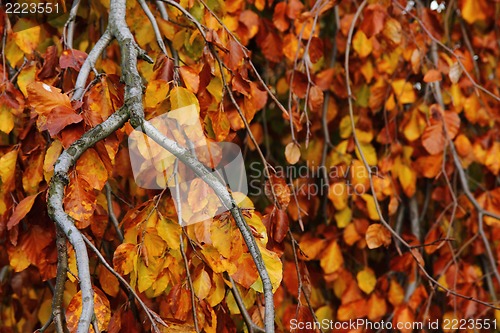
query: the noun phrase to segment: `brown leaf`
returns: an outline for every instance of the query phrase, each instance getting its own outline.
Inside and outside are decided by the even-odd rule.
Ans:
[[[376,3],[368,5],[364,11],[363,15],[364,15],[362,22],[361,20],[360,28],[366,35],[369,38],[380,33],[384,26],[384,22],[387,15],[387,9],[381,5]]]
[[[285,155],[287,162],[291,164],[295,164],[299,161],[301,154],[300,149],[294,142],[291,142],[286,146],[285,151]]]
[[[63,69],[70,68],[74,69],[79,72],[83,64],[87,57],[87,53],[74,49],[70,49],[68,50],[64,50],[59,60],[60,67]]]
[[[284,179],[273,174],[271,174],[269,179],[266,181],[265,188],[265,193],[268,198],[274,203],[277,199],[277,203],[281,209],[285,210],[290,202],[290,190],[285,180]]]
[[[76,220],[76,224],[78,228],[82,229],[86,227],[90,224],[90,219],[94,212],[96,205],[97,198],[96,194],[90,185],[83,179],[73,174],[70,179],[70,183],[66,190],[66,195],[64,199],[64,206],[69,215]]]
[[[242,46],[232,38],[229,39],[228,46],[229,50],[226,54],[225,60],[228,67],[232,70],[236,70],[239,66],[244,56]]]
[[[64,106],[70,108],[72,108],[71,102],[68,96],[64,94],[62,94],[60,89],[53,87],[41,82],[31,82],[27,87],[28,96],[28,100],[31,106],[35,108],[35,111],[39,114],[47,114],[54,108],[58,106]]]
[[[45,116],[40,116],[37,122],[40,130],[48,130],[52,138],[67,126],[71,124],[78,123],[83,120],[82,116],[76,113],[71,107],[61,106],[56,106],[52,111]]]
[[[273,238],[277,243],[281,243],[286,236],[288,231],[289,225],[289,221],[288,214],[283,210],[279,209],[275,211],[275,213],[271,216],[271,220],[273,229]]]

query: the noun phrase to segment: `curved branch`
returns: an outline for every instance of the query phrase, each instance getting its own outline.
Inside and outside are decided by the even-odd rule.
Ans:
[[[83,153],[99,141],[105,138],[120,128],[129,119],[128,109],[124,107],[112,115],[101,124],[93,128],[84,134],[66,150],[64,150],[56,162],[54,168],[54,174],[51,180],[48,195],[48,211],[49,215],[62,230],[74,248],[77,262],[78,274],[80,281],[80,287],[82,294],[82,312],[78,324],[77,333],[83,333],[88,331],[94,311],[93,304],[93,291],[90,277],[89,260],[85,244],[81,233],[76,227],[72,218],[65,212],[63,207],[64,189],[69,182],[68,175],[69,170]]]
[[[167,51],[157,22],[155,18],[147,4],[145,0],[138,0],[140,5],[148,18],[153,28],[154,33],[158,44],[162,52],[166,55],[167,55]]]
[[[74,0],[71,7],[68,19],[65,24],[64,27],[65,34],[64,35],[64,40],[66,45],[69,49],[73,49],[74,32],[75,28],[75,23],[76,17],[80,3],[81,0]]]

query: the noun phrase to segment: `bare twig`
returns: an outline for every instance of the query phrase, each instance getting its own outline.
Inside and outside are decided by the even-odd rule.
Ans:
[[[238,307],[248,329],[249,333],[253,333],[254,331],[261,332],[265,332],[265,330],[255,324],[252,320],[245,306],[242,298],[237,286],[236,286],[235,282],[229,274],[227,274],[227,276],[231,284],[231,291],[233,294],[236,303]]]
[[[154,33],[158,44],[162,52],[166,55],[167,53],[165,45],[163,41],[162,35],[159,28],[158,24],[148,5],[145,0],[138,0],[139,3],[149,20],[153,28]]]
[[[81,0],[74,0],[71,7],[69,14],[69,16],[64,26],[64,41],[67,48],[72,49],[73,49],[73,43],[75,27],[75,23],[76,17],[80,3]]]
[[[160,317],[153,313],[151,309],[146,305],[135,291],[130,285],[119,273],[115,271],[112,267],[106,260],[100,252],[90,240],[83,236],[83,240],[87,245],[96,255],[101,263],[108,271],[116,277],[119,281],[134,297],[146,314],[152,325],[153,330],[156,332],[161,332],[156,324],[157,322],[166,327],[168,327],[166,323],[162,321]]]
[[[114,212],[112,201],[112,191],[111,187],[108,181],[105,185],[106,196],[107,202],[108,214],[111,221],[112,222],[116,232],[120,241],[123,242],[124,237],[122,231],[121,231],[119,223]]]
[[[64,232],[59,226],[56,226],[56,245],[58,257],[58,261],[55,287],[53,292],[52,311],[52,317],[55,327],[57,333],[67,333],[68,331],[66,325],[63,303],[65,284],[67,278],[68,262],[66,239]]]

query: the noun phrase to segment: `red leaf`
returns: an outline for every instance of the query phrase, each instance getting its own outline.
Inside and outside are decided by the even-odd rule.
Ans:
[[[233,39],[231,38],[229,41],[228,45],[229,51],[226,55],[226,59],[227,65],[230,69],[235,70],[237,69],[243,59],[244,54],[242,48],[242,46]]]
[[[64,50],[59,60],[59,64],[62,69],[71,68],[75,69],[76,71],[80,71],[81,68],[84,62],[87,57],[86,53],[75,49],[72,49],[68,50]]]
[[[68,125],[80,122],[83,119],[81,115],[75,113],[75,112],[72,108],[64,106],[58,106],[53,108],[51,112],[46,116],[46,123],[41,126],[39,126],[40,130],[48,130],[52,138]],[[43,119],[42,115],[39,119]]]

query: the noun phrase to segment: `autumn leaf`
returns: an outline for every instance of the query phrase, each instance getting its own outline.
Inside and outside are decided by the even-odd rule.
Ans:
[[[358,30],[354,36],[353,41],[353,48],[358,54],[361,58],[365,58],[366,57],[371,53],[373,48],[372,41],[368,39],[364,32],[360,30]]]
[[[342,253],[340,248],[337,242],[333,240],[324,251],[320,261],[320,264],[326,274],[331,274],[343,267],[344,261]]]
[[[447,136],[452,140],[458,132],[460,125],[460,119],[456,113],[452,111],[444,111],[438,106],[435,104],[430,107],[431,119],[431,123],[426,127],[422,136],[422,143],[426,150],[432,155],[438,154],[443,152]]]
[[[271,174],[269,179],[265,182],[265,193],[268,198],[273,202],[277,201],[277,203],[281,209],[286,209],[290,202],[290,190],[286,182],[283,178],[276,176],[278,175]]]
[[[12,215],[7,223],[7,226],[8,230],[9,230],[15,226],[28,214],[32,207],[38,194],[36,194],[27,197],[20,201],[18,205],[16,207]]]
[[[289,164],[295,164],[299,161],[301,153],[299,147],[294,143],[292,142],[288,144],[285,149],[285,156]]]
[[[441,72],[437,71],[439,70],[431,69],[425,75],[423,79],[426,83],[441,81],[442,79],[442,77]]]
[[[110,303],[102,291],[94,287],[94,312],[97,322],[99,330],[103,330],[107,328],[111,317]],[[78,323],[82,310],[82,296],[80,290],[71,300],[66,310],[66,318],[68,329],[71,333],[76,332]]]
[[[374,290],[376,283],[376,277],[374,273],[371,269],[367,268],[366,268],[357,273],[357,274],[356,278],[360,289],[367,294],[369,294]]]
[[[126,275],[128,274],[135,268],[137,255],[136,250],[137,250],[135,245],[130,243],[124,243],[119,245],[115,251],[113,259],[113,265],[116,270],[121,274]]]
[[[389,231],[381,224],[371,224],[368,228],[366,232],[366,241],[369,249],[373,249],[377,248],[383,245],[387,247],[391,242],[391,235]]]

